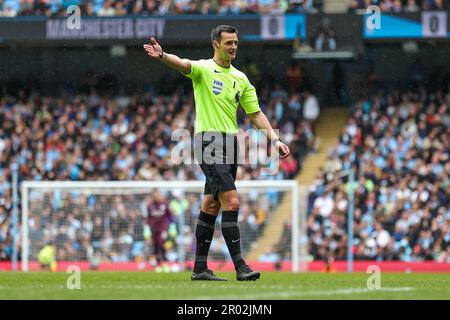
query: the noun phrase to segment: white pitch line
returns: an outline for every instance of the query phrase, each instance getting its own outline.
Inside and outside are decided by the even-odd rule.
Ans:
[[[330,296],[338,294],[346,295],[357,294],[369,293],[384,292],[401,292],[414,291],[415,289],[411,287],[392,287],[388,288],[384,288],[376,289],[371,290],[366,288],[355,288],[332,290],[318,290],[314,291],[292,292],[268,292],[251,294],[241,295],[232,295],[216,297],[210,297],[204,296],[193,298],[197,300],[216,299],[232,300],[241,299],[259,299],[282,298],[304,297],[309,296]]]
[[[191,282],[187,282],[186,284],[180,285],[155,285],[151,284],[135,285],[97,285],[89,284],[85,285],[85,288],[89,288],[96,289],[94,288],[105,289],[167,289],[182,289],[186,288],[191,289],[224,289],[228,290],[231,289],[250,290],[255,288],[260,289],[269,289],[282,290],[291,289],[300,290],[302,286],[288,285],[290,286],[276,285],[259,285],[256,287],[247,287],[240,285],[222,285],[212,286],[212,284],[207,285],[203,283],[202,284],[198,283],[200,285],[197,287],[193,287]]]

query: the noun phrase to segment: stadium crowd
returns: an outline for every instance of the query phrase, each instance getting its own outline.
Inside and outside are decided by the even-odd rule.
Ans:
[[[193,132],[194,108],[192,92],[183,94],[181,89],[167,96],[148,93],[142,96],[120,97],[111,98],[98,94],[93,86],[87,94],[55,98],[21,94],[16,98],[5,96],[0,98],[0,259],[9,260],[12,252],[11,221],[11,163],[19,163],[20,180],[98,180],[203,180],[204,176],[197,164],[174,164],[170,155],[180,143],[171,139],[172,132],[178,128]],[[57,245],[57,257],[72,260],[85,258],[88,252],[102,254],[102,259],[115,261],[132,260],[136,258],[136,252],[151,252],[151,240],[147,229],[147,238],[143,238],[148,210],[142,208],[143,198],[111,197],[87,197],[70,194],[63,194],[53,200],[44,194],[34,194],[30,200],[30,232],[33,258],[37,253],[38,248],[52,242]],[[301,161],[313,146],[314,138],[311,119],[304,119],[300,111],[303,102],[300,94],[287,92],[280,85],[270,90],[261,90],[260,99],[261,107],[275,127],[280,129],[285,141],[290,145],[292,156],[281,161],[280,170],[274,176],[261,173],[261,167],[247,162],[239,166],[237,179],[282,179],[294,176],[299,170]],[[242,238],[243,250],[248,249],[260,233],[268,216],[279,200],[279,194],[270,192],[263,195],[252,192],[241,197],[241,216],[242,232],[249,236]],[[183,210],[188,210],[186,225],[186,243],[192,243],[194,221],[200,210],[199,194],[181,197],[177,194],[163,192],[173,215],[169,235],[176,234],[177,219]],[[211,250],[213,255],[220,256],[227,252],[226,245],[218,240]],[[252,128],[248,118],[239,112],[240,127],[243,131]],[[262,136],[250,136],[251,140],[257,139],[256,145],[266,142]],[[166,246],[176,248],[176,241],[169,242]],[[104,243],[109,244],[98,252]]]
[[[395,91],[388,94],[379,93],[357,102],[352,110],[352,115],[339,138],[329,152],[328,159],[310,190],[308,205],[308,223],[309,252],[312,259],[319,260],[337,259],[345,261],[347,252],[347,213],[350,193],[354,193],[354,235],[353,252],[356,260],[390,260],[413,261],[433,260],[443,262],[450,262],[450,163],[449,159],[450,151],[450,96],[439,92],[428,92],[422,88],[414,92],[403,92]],[[350,180],[350,172],[354,172],[354,181]]]
[[[450,142],[450,95],[421,89],[414,91],[379,92],[357,102],[353,107],[349,121],[329,153],[328,159],[310,190],[308,202],[308,236],[310,260],[347,259],[347,215],[350,193],[354,198],[354,256],[358,260],[450,261]],[[169,157],[178,144],[171,140],[171,132],[178,128],[193,129],[193,93],[176,90],[170,95],[148,94],[141,96],[111,98],[97,93],[92,87],[88,94],[79,94],[73,97],[48,98],[37,95],[13,97],[5,96],[0,99],[0,260],[10,260],[12,250],[11,223],[11,163],[19,163],[21,180],[200,180],[204,178],[197,165],[174,165]],[[36,193],[31,197],[30,235],[33,255],[47,243],[56,243],[58,259],[73,260],[98,258],[103,261],[140,261],[153,252],[152,230],[148,225],[149,205],[157,195],[87,196],[69,193],[51,197]],[[313,124],[305,107],[312,104],[308,94],[299,95],[295,86],[287,92],[279,85],[260,91],[261,106],[275,127],[280,128],[285,141],[291,146],[292,156],[280,163],[280,172],[275,176],[263,176],[259,167],[246,164],[239,166],[238,179],[291,179],[298,171],[305,156],[314,146]],[[177,259],[177,250],[182,232],[188,260],[193,251],[193,228],[200,205],[200,195],[190,192],[160,190],[170,211],[165,247],[169,261]],[[261,233],[269,216],[279,201],[280,194],[251,192],[242,194],[240,217],[243,253],[248,250]],[[274,262],[290,258],[290,224],[287,222],[278,246],[261,258]],[[218,230],[210,253],[215,259],[227,258],[227,248]],[[241,112],[239,116],[240,127],[246,130],[251,125]],[[184,212],[186,218],[184,231],[177,228],[179,218]],[[354,173],[354,182],[350,181],[349,171]]]
[[[132,15],[167,16],[179,14],[212,15],[264,14],[303,13],[316,13],[322,10],[324,1],[308,0],[95,0],[91,1],[87,0],[0,0],[0,17],[35,16],[63,17],[67,16],[67,8],[72,5],[80,6],[82,16],[117,16]],[[417,12],[423,10],[443,10],[448,8],[448,0],[353,0],[348,8],[351,12],[361,9],[365,9],[371,5],[378,5],[382,12],[398,13],[403,12]]]
[[[0,0],[0,16],[8,17],[23,16],[37,16],[41,15],[50,16],[60,16],[65,17],[67,8],[72,5],[76,5],[80,7],[82,15],[89,16],[113,16],[136,15],[161,16],[180,14],[217,15],[234,15],[248,13],[274,14],[304,12],[316,12],[318,5],[312,0],[114,0],[95,0],[91,1],[83,0]]]
[[[397,13],[405,12],[406,13],[411,13],[418,12],[422,10],[426,11],[433,10],[441,10],[448,9],[448,5],[447,0],[353,0],[350,7],[350,11],[355,11],[359,9],[366,10],[369,6],[374,5],[379,6],[382,12]]]

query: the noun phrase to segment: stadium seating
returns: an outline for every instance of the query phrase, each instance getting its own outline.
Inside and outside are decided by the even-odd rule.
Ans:
[[[355,239],[353,249],[356,260],[387,260],[416,261],[430,260],[450,262],[449,155],[450,151],[449,132],[450,119],[449,114],[450,96],[437,92],[427,92],[422,88],[418,93],[404,92],[400,95],[392,93],[386,94],[380,93],[359,101],[354,105],[351,118],[334,146],[329,152],[328,162],[318,175],[317,180],[310,193],[308,207],[308,234],[310,259],[319,260],[335,259],[344,261],[347,257],[347,214],[350,188],[354,190],[354,225]],[[355,171],[354,181],[349,181],[349,170]]]
[[[444,1],[440,0],[409,0],[405,1],[399,0],[371,0],[367,1],[361,0],[352,0],[349,9],[351,11],[356,11],[360,10],[365,11],[369,5],[379,5],[381,12],[395,13],[399,13],[403,12],[410,13],[418,12],[422,10],[442,10],[448,8],[448,4]]]
[[[95,16],[139,15],[160,16],[179,14],[197,14],[232,15],[248,13],[263,13],[267,14],[276,13],[278,14],[288,12],[316,12],[321,6],[322,1],[305,0],[307,1],[291,0],[276,1],[272,0],[215,0],[211,1],[199,0],[125,0],[119,0],[115,1],[109,0],[80,1],[76,0],[69,1],[61,0],[50,1],[46,0],[31,0],[22,2],[18,0],[7,0],[0,4],[0,16],[8,17],[38,15],[55,16],[65,16],[67,8],[71,5],[79,5],[82,10],[82,15]]]
[[[7,260],[11,257],[11,162],[18,161],[22,180],[203,180],[204,176],[198,165],[170,165],[170,155],[176,143],[171,140],[171,129],[183,128],[192,131],[194,121],[192,96],[178,94],[179,90],[170,96],[125,97],[109,98],[97,94],[93,91],[87,95],[78,95],[67,99],[33,96],[20,99],[7,96],[0,98],[0,253],[0,259]],[[110,243],[110,247],[102,251],[104,258],[113,261],[131,260],[145,249],[142,240],[144,224],[131,214],[122,228],[115,230],[113,220],[108,227],[94,236],[94,227],[96,220],[95,210],[84,216],[85,208],[81,208],[56,233],[59,259],[73,260],[85,258],[87,250],[84,245],[100,248],[100,243]],[[292,98],[279,86],[276,91],[268,91],[265,97],[263,92],[260,97],[261,106],[275,127],[279,128],[290,146],[294,161],[283,164],[274,179],[283,179],[291,177],[299,170],[300,163],[308,151],[307,145],[313,145],[307,139],[313,139],[310,124],[302,119],[301,115],[293,117],[289,102]],[[244,249],[249,248],[264,228],[265,219],[276,205],[276,197],[260,204],[250,196],[242,199],[243,220],[241,220],[243,231],[249,235],[242,244]],[[189,212],[186,223],[190,227],[186,236],[193,238],[194,219],[199,213],[199,197],[189,198]],[[238,171],[238,179],[266,179],[254,165],[243,164]],[[31,234],[44,233],[52,228],[44,216],[33,220]],[[104,206],[102,221],[110,220],[109,216],[119,204],[115,202]],[[129,245],[123,250],[112,250],[123,241],[123,231],[132,236]],[[219,258],[225,258],[220,252],[226,252],[226,245],[222,243],[222,247],[212,249],[212,254]],[[248,119],[240,114],[241,128],[245,130],[252,127]],[[40,241],[32,241],[33,246],[41,247],[54,238],[42,237]],[[64,204],[76,209],[79,204],[69,197]],[[181,200],[174,197],[166,200],[177,206]],[[68,239],[67,234],[75,236]],[[281,94],[285,99],[277,98]]]
[[[73,1],[59,0],[52,1],[46,0],[31,0],[27,1],[11,0],[0,1],[0,16],[7,17],[38,15],[55,16],[66,16],[66,9],[71,5],[79,5],[83,15],[94,16],[143,15],[154,16],[162,16],[180,14],[206,15],[210,14],[219,15],[254,14],[254,13],[267,14],[300,13],[315,13],[325,10],[332,13],[336,0],[283,0],[279,1],[271,0],[215,0],[211,1],[193,0],[115,0]],[[358,0],[349,0],[347,4],[338,2],[340,7],[348,5],[348,11],[353,12],[360,10],[365,10],[368,5],[378,5],[382,12],[398,13],[403,12],[417,12],[421,10],[442,10],[448,7],[448,2],[440,0],[372,0],[368,1]]]

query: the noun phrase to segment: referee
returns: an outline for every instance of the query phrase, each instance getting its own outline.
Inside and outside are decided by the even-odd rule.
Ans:
[[[211,31],[211,40],[214,51],[213,59],[195,61],[186,59],[182,59],[175,55],[166,53],[154,38],[149,39],[151,43],[143,45],[147,55],[164,63],[191,79],[193,84],[196,109],[195,132],[195,152],[206,178],[204,196],[196,228],[196,250],[195,263],[191,280],[202,280],[227,281],[218,277],[207,267],[207,258],[214,231],[215,222],[220,209],[222,209],[222,232],[235,267],[237,274],[236,279],[240,281],[260,279],[260,273],[252,270],[245,262],[241,256],[240,235],[238,224],[239,199],[235,184],[237,169],[237,152],[238,148],[237,137],[238,129],[236,116],[238,105],[242,106],[254,127],[265,130],[268,137],[280,153],[281,158],[287,157],[290,153],[289,149],[281,140],[272,128],[267,118],[260,108],[255,88],[249,81],[245,74],[235,68],[231,63],[235,59],[238,45],[238,33],[236,28],[225,25],[219,25]]]

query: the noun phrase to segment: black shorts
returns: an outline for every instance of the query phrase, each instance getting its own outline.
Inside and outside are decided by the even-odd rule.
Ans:
[[[195,151],[196,157],[206,178],[204,194],[212,194],[215,200],[218,200],[218,193],[236,189],[235,183],[238,165],[238,154],[239,150],[237,136],[229,134],[213,132],[203,132],[195,135]]]

